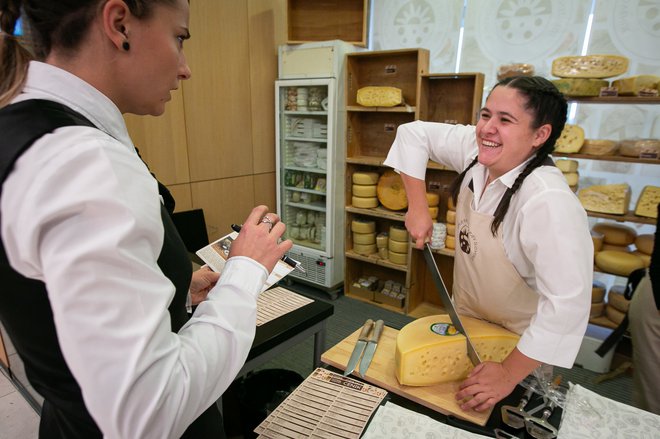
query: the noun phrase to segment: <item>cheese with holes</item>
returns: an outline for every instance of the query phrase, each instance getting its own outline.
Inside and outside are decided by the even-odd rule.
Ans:
[[[560,92],[566,96],[573,97],[590,97],[599,96],[601,88],[609,86],[609,82],[601,79],[581,78],[562,78],[564,79],[553,80],[551,81],[557,88]]]
[[[554,162],[556,166],[562,173],[577,172],[579,164],[578,160],[564,159],[559,159]]]
[[[637,250],[648,255],[652,255],[654,244],[654,234],[639,234],[635,239],[634,243]]]
[[[464,379],[473,367],[467,355],[465,337],[455,330],[448,315],[435,315],[418,319],[406,325],[400,330],[396,340],[395,363],[396,378],[401,385],[425,386]],[[462,315],[461,320],[482,360],[500,362],[514,349],[519,339],[518,335],[494,324]]]
[[[359,185],[376,185],[379,178],[379,174],[375,172],[356,172],[352,174],[352,183]]]
[[[613,155],[617,153],[618,147],[618,143],[614,141],[606,139],[585,139],[582,147],[580,150],[580,154],[595,155],[599,156],[608,155]]]
[[[637,234],[636,230],[629,226],[613,222],[604,221],[596,224],[592,227],[592,232],[601,233],[604,237],[603,241],[606,244],[622,246],[627,246],[634,243]]]
[[[591,302],[594,303],[598,303],[603,302],[605,293],[605,284],[601,282],[597,281],[593,281],[592,286],[592,297]]]
[[[370,220],[358,219],[354,219],[351,223],[351,230],[355,233],[375,233],[375,221]]]
[[[625,96],[629,96],[633,95],[636,96],[640,94],[640,90],[646,89],[657,90],[657,85],[660,80],[660,76],[654,75],[637,75],[629,77],[618,79],[612,82],[612,87],[617,87],[618,95]]]
[[[364,185],[352,184],[352,195],[360,197],[377,197],[377,185]]]
[[[357,103],[360,105],[370,107],[393,107],[404,103],[402,90],[396,87],[386,86],[369,86],[358,89],[357,94]]]
[[[387,170],[379,177],[377,188],[378,199],[383,206],[391,210],[401,210],[408,207],[408,202],[406,192],[400,175],[396,172],[392,170]]]
[[[579,190],[578,197],[581,203],[586,210],[599,213],[614,214],[622,215],[628,212],[628,208],[630,203],[631,190],[629,184],[623,183],[624,184],[600,185],[596,185]]]
[[[635,270],[645,267],[645,262],[638,256],[627,252],[613,251],[610,250],[606,251],[601,251],[595,255],[595,262],[597,267],[601,270],[605,272],[627,277]]]
[[[558,153],[577,153],[581,148],[585,139],[585,134],[583,128],[577,125],[569,124],[565,124],[560,136],[556,142],[554,151]]]
[[[378,197],[360,197],[352,196],[352,206],[359,208],[374,208],[378,206]]]
[[[608,78],[621,75],[627,72],[629,61],[627,57],[616,55],[585,55],[583,56],[565,56],[557,58],[553,60],[551,69],[552,75],[562,78],[592,78],[599,79]]]
[[[660,139],[626,139],[619,142],[619,147],[618,154],[626,157],[645,158],[660,158]]]
[[[638,199],[635,210],[635,215],[652,218],[658,218],[658,205],[660,202],[660,187],[654,186],[645,186],[642,191]]]

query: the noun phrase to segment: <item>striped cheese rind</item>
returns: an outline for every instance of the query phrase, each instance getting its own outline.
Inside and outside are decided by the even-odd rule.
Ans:
[[[622,215],[627,213],[630,202],[630,197],[631,193],[629,184],[624,184],[600,185],[596,185],[579,190],[578,197],[581,203],[586,210],[598,213],[602,213]]]
[[[635,215],[652,218],[657,218],[658,213],[657,209],[660,202],[660,187],[654,186],[645,186],[642,191],[638,199],[635,210]]]
[[[608,78],[621,75],[627,72],[629,61],[627,57],[616,55],[585,55],[583,56],[565,56],[557,58],[553,60],[551,69],[552,75],[562,78],[590,78],[599,79]]]

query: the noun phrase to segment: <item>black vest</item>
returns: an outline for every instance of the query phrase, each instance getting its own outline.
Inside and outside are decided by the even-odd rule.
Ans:
[[[4,244],[0,248],[0,280],[2,287],[0,294],[0,318],[25,366],[25,371],[30,383],[43,398],[39,438],[94,438],[103,436],[84,405],[80,388],[70,371],[60,349],[47,292],[47,285],[42,282],[22,276],[9,265]],[[51,101],[41,100],[29,100],[3,107],[0,111],[0,195],[4,182],[17,160],[36,140],[60,127],[78,125],[95,127],[89,120],[67,107]],[[165,207],[161,203],[161,216],[165,232],[162,250],[158,259],[158,264],[162,271],[176,287],[176,293],[169,307],[172,331],[177,332],[188,319],[185,304],[192,274],[192,268],[187,251]],[[222,420],[219,412],[214,404],[189,427],[183,437],[223,437]]]

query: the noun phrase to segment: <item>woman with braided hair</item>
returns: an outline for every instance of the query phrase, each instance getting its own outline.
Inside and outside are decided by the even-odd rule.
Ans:
[[[456,395],[463,409],[486,410],[508,395],[525,377],[542,364],[572,368],[587,326],[592,282],[593,249],[586,213],[549,156],[565,124],[567,104],[560,92],[546,79],[538,77],[516,77],[505,79],[494,86],[480,112],[476,127],[417,121],[400,126],[385,163],[400,172],[406,189],[409,203],[405,223],[417,248],[421,248],[432,234],[432,223],[426,199],[425,171],[429,158],[460,173],[452,188],[456,211],[457,247],[455,251],[453,299],[459,313],[498,324],[520,335],[518,345],[502,363],[486,361],[475,367]]]

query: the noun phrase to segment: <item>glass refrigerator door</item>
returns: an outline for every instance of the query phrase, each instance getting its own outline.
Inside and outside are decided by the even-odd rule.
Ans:
[[[328,173],[330,156],[328,147],[331,143],[332,132],[329,128],[332,100],[331,84],[329,80],[290,80],[277,82],[278,107],[279,183],[280,189],[278,195],[279,209],[282,219],[287,225],[286,237],[292,240],[294,244],[327,253],[329,223],[328,210],[329,202]]]

